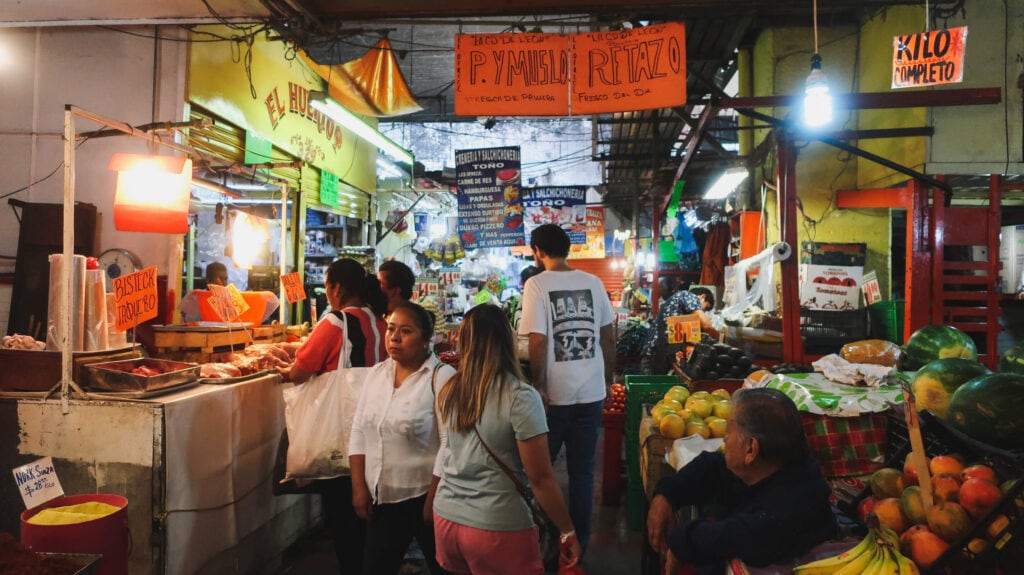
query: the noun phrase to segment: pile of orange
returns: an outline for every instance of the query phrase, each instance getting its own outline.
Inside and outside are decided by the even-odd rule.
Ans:
[[[662,400],[651,409],[651,415],[657,425],[662,436],[673,439],[694,435],[699,435],[704,438],[717,438],[724,437],[726,429],[726,419],[732,409],[731,396],[727,390],[719,389],[710,393],[702,391],[691,393],[685,386],[674,386],[666,392]]]

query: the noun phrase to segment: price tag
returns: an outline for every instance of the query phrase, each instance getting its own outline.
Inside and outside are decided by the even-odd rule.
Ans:
[[[442,267],[440,271],[440,281],[442,285],[450,286],[461,285],[461,268],[451,267]]]
[[[13,469],[13,475],[26,508],[31,509],[65,494],[56,474],[52,459],[48,456],[37,460],[33,462]]]
[[[297,271],[292,273],[281,275],[280,279],[285,289],[286,297],[288,303],[294,303],[298,301],[306,299],[306,296],[300,275]]]
[[[699,316],[695,313],[667,318],[667,338],[669,344],[675,344],[687,342],[699,342],[701,337]]]
[[[234,284],[229,284],[227,287],[214,285],[209,286],[211,293],[210,302],[213,308],[223,321],[228,322],[234,321],[250,307],[245,301],[238,289]]]
[[[417,300],[421,300],[429,296],[437,295],[439,287],[437,278],[418,278],[415,287],[415,293]]]
[[[116,319],[116,331],[122,332],[149,319],[156,318],[158,311],[157,276],[157,266],[152,266],[137,272],[118,277],[113,279],[113,285]]]

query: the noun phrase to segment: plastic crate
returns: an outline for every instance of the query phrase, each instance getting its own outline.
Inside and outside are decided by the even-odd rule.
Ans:
[[[625,375],[626,399],[626,416],[625,420],[627,516],[630,529],[635,531],[640,529],[642,520],[644,499],[642,480],[639,467],[640,461],[639,426],[643,418],[642,405],[656,403],[672,386],[681,385],[680,379],[672,375],[657,376],[653,375]]]
[[[806,350],[813,353],[835,353],[848,342],[867,338],[868,333],[868,326],[866,310],[862,309],[852,310],[820,310],[801,308],[801,330]]]
[[[960,539],[951,543],[946,552],[929,567],[921,570],[922,575],[934,575],[952,573],[958,575],[989,574],[998,572],[1019,573],[1024,557],[1024,454],[1002,450],[977,441],[951,428],[926,409],[920,413],[922,437],[926,453],[930,457],[938,455],[956,453],[965,456],[969,463],[981,462],[993,468],[1001,480],[1019,479],[989,512],[973,521],[970,531]],[[889,410],[886,423],[887,451],[886,466],[902,469],[905,456],[911,449],[901,405]],[[976,536],[987,540],[986,529],[999,515],[1005,515],[1009,521],[982,553],[976,555],[967,548],[967,544]],[[852,517],[856,516],[857,505],[870,494],[870,488],[866,488],[844,510]]]
[[[870,320],[870,333],[872,337],[887,340],[899,344],[904,344],[904,322],[905,302],[901,300],[892,300],[873,303],[867,307]]]

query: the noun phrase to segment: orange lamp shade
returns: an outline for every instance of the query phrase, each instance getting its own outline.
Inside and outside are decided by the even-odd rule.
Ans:
[[[118,176],[114,202],[114,222],[116,230],[174,234],[182,234],[188,232],[188,211],[192,170],[192,161],[187,158],[164,156],[153,156],[129,154],[115,154],[110,161],[109,169],[118,171]]]

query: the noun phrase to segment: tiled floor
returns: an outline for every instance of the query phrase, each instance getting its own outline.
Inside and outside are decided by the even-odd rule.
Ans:
[[[603,442],[599,439],[598,445],[595,494],[595,503],[593,509],[593,530],[588,552],[582,563],[586,575],[613,575],[636,574],[641,572],[641,555],[643,547],[640,531],[629,531],[624,499],[616,506],[600,506],[602,448]],[[274,575],[325,575],[337,573],[331,538],[325,531],[321,530],[312,533],[297,543],[286,553],[281,566]],[[400,575],[425,575],[428,571],[418,562],[408,560]],[[555,470],[564,489],[567,483],[563,454],[556,463]]]

